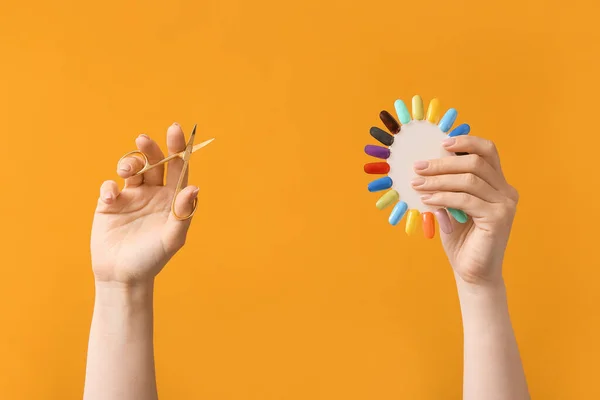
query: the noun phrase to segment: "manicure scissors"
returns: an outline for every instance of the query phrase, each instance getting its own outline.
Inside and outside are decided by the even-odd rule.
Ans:
[[[142,169],[132,176],[138,176],[158,166],[169,162],[177,158],[181,158],[183,161],[182,169],[173,199],[171,205],[171,210],[176,219],[181,221],[186,220],[192,217],[196,211],[197,203],[197,198],[194,199],[193,210],[188,216],[178,216],[175,210],[175,203],[178,195],[182,189],[184,179],[188,168],[189,160],[194,152],[206,146],[212,142],[214,138],[205,141],[196,145],[193,144],[194,142],[196,131],[196,125],[194,125],[192,132],[184,150],[178,153],[173,154],[154,164],[150,164],[147,156],[142,151],[136,150],[127,153],[120,159],[118,165],[124,159],[128,157],[135,156],[141,157],[144,162],[144,166]]]

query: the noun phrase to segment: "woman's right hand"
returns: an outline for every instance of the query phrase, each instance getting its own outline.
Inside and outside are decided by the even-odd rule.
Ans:
[[[125,179],[125,187],[121,192],[116,182],[109,180],[102,184],[93,223],[91,241],[92,267],[97,282],[124,284],[129,285],[151,281],[159,273],[169,260],[184,244],[191,219],[181,221],[175,218],[171,211],[171,204],[182,168],[183,160],[176,158],[169,163],[165,182],[165,169],[162,165],[138,176],[132,176],[144,166],[142,160],[136,157],[128,157],[120,162],[118,169],[119,176]],[[188,186],[178,194],[175,209],[178,215],[188,215],[193,211],[194,201],[198,194],[198,187]],[[136,140],[137,148],[147,156],[151,165],[165,158],[157,143],[145,135],[140,135]],[[167,146],[170,155],[184,150],[186,145],[184,134],[180,126],[175,123],[167,129]],[[183,184],[187,186],[187,173]]]

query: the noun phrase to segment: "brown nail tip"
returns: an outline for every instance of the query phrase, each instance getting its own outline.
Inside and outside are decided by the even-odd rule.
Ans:
[[[393,134],[398,134],[401,128],[400,125],[396,120],[388,111],[384,110],[380,112],[380,118],[381,120],[389,131]]]

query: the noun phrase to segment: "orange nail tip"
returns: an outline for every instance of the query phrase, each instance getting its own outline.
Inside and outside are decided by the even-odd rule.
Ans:
[[[434,215],[430,212],[426,212],[422,214],[423,216],[423,228],[424,236],[429,239],[433,238],[435,234],[435,219]]]

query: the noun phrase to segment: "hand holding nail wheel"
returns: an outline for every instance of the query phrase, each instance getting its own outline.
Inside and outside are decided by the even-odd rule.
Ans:
[[[407,234],[412,235],[417,232],[421,223],[424,236],[433,239],[435,232],[435,219],[445,233],[452,233],[452,225],[448,213],[458,222],[463,223],[468,219],[464,212],[454,208],[442,208],[426,204],[427,197],[430,193],[418,189],[424,179],[416,176],[418,171],[426,169],[430,160],[453,156],[442,146],[445,139],[468,134],[470,130],[469,124],[458,125],[454,130],[450,131],[457,118],[457,111],[451,108],[440,118],[440,102],[436,99],[431,100],[425,116],[423,102],[420,96],[414,96],[412,100],[412,118],[403,100],[396,100],[395,107],[400,123],[387,111],[380,112],[380,117],[390,134],[377,127],[371,127],[370,135],[386,147],[368,144],[365,148],[365,154],[384,160],[365,164],[364,171],[369,174],[387,175],[370,182],[367,189],[371,192],[385,192],[376,203],[377,209],[383,209],[394,205],[389,217],[389,223],[396,226],[406,214],[405,230]]]

